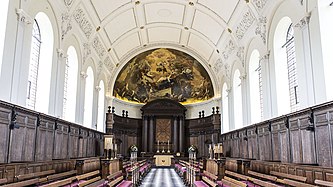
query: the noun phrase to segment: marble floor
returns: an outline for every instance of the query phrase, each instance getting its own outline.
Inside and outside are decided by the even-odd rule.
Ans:
[[[151,170],[144,179],[141,184],[140,187],[185,187],[182,180],[177,174],[174,170],[173,168],[152,168]]]

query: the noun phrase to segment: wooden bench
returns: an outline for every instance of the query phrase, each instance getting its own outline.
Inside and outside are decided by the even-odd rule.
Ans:
[[[275,182],[277,182],[277,179],[279,179],[275,176],[268,175],[256,172],[249,170],[248,173],[250,175],[264,179]]]
[[[298,187],[315,187],[315,185],[308,184],[301,182],[296,181],[289,179],[283,179],[284,184],[291,186]]]
[[[328,187],[333,187],[333,182],[325,181],[316,179],[314,182],[315,184]]]
[[[283,173],[272,171],[271,170],[270,174],[275,176],[280,177],[284,179],[285,178],[294,180],[304,182],[304,184],[307,180],[307,178],[306,177],[294,175]]]
[[[93,183],[97,182],[101,180],[101,177],[99,176],[94,178],[93,178],[78,184],[79,187],[83,187]]]
[[[98,181],[97,181],[86,186],[87,187],[95,187],[104,186],[105,182],[105,181],[106,180],[102,179]]]
[[[50,175],[47,176],[47,181],[51,181],[58,180],[65,178],[72,177],[70,176],[76,175],[77,171],[76,170],[72,170],[72,171],[65,172],[56,174]]]
[[[219,186],[223,187],[222,186],[226,185],[230,187],[241,187],[241,186],[234,183],[225,179],[223,179],[221,180],[222,184]]]
[[[240,174],[230,171],[226,170],[225,173],[225,174],[236,178],[236,179],[240,179],[246,181],[248,181],[250,177],[245,175]]]
[[[209,187],[209,184],[208,186],[205,182],[201,181],[195,181],[194,184],[195,187]]]
[[[36,179],[25,180],[27,181],[16,182],[4,185],[2,186],[7,187],[22,187],[27,186],[34,185],[38,183],[39,183],[39,178],[34,178]]]
[[[222,184],[223,184],[233,187],[237,186],[238,187],[247,187],[247,184],[242,182],[226,176],[224,176],[224,178],[222,180]]]
[[[41,187],[58,187],[71,184],[75,179],[75,177],[72,177],[68,178],[60,180],[50,183],[44,185]]]
[[[209,186],[216,187],[217,185],[214,181],[205,176],[203,176],[202,179],[205,183],[209,184]]]
[[[19,181],[27,180],[28,179],[37,178],[45,176],[52,174],[56,173],[55,172],[55,170],[50,170],[46,171],[38,172],[26,174],[16,176],[15,178]]]
[[[8,179],[7,178],[3,178],[1,179],[0,180],[0,185],[6,184],[8,181]]]
[[[214,181],[216,181],[218,178],[219,177],[215,175],[205,170],[204,170],[203,174]]]
[[[119,177],[114,179],[115,180],[111,180],[108,184],[108,186],[112,187],[115,186],[122,181],[123,181],[124,177],[122,175],[120,176]]]

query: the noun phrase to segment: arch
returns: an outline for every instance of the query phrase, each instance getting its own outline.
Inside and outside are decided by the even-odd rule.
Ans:
[[[4,44],[6,32],[6,25],[8,12],[8,8],[9,0],[3,0],[0,7],[0,12],[2,12],[2,15],[5,15],[3,16],[0,16],[0,25],[2,25],[2,27],[0,29],[0,77],[1,75],[2,64],[3,56]]]
[[[115,72],[114,71],[115,77],[115,78],[111,80],[109,87],[109,91],[110,91],[109,95],[113,95],[114,86],[116,81],[116,78],[121,71],[127,63],[128,62],[133,58],[138,55],[146,51],[158,48],[168,48],[178,50],[182,52],[186,53],[196,59],[204,68],[207,72],[212,82],[214,93],[215,95],[219,95],[221,90],[220,86],[218,83],[218,79],[216,73],[212,70],[214,69],[209,67],[212,66],[200,55],[195,51],[187,48],[185,51],[185,48],[178,45],[173,44],[169,43],[164,43],[163,46],[156,44],[150,44],[143,48],[138,48],[131,51],[123,58],[120,60],[119,65]]]
[[[255,50],[252,51],[251,56],[249,62],[249,69],[248,73],[249,77],[249,87],[250,97],[251,119],[251,123],[255,123],[260,121],[262,118],[262,102],[261,98],[262,94],[261,73],[261,67],[259,61],[260,56],[259,51],[255,49]]]
[[[92,120],[93,104],[94,86],[94,73],[91,67],[89,66],[87,69],[86,74],[87,76],[85,80],[85,89],[84,108],[84,114],[83,125],[86,127],[91,128],[92,126]]]
[[[292,23],[291,19],[288,17],[283,17],[278,24],[275,31],[274,38],[274,47],[273,45],[274,53],[274,59],[275,63],[274,70],[275,68],[276,89],[279,94],[276,94],[277,106],[277,111],[278,115],[282,115],[291,111],[296,111],[299,105],[298,96],[298,88],[297,73],[296,62],[295,47]]]
[[[76,107],[77,84],[78,68],[78,56],[76,50],[73,46],[70,46],[67,50],[67,58],[65,70],[64,92],[63,107],[63,117],[67,120],[74,122],[75,121]]]
[[[51,76],[52,65],[53,59],[53,51],[54,41],[53,28],[51,23],[47,15],[43,12],[39,12],[35,18],[33,37],[31,44],[31,50],[29,70],[28,86],[28,90],[26,102],[27,107],[41,112],[48,113],[49,103]],[[35,97],[29,97],[33,95]],[[43,43],[43,45],[39,44]]]
[[[98,102],[98,111],[97,126],[97,130],[103,132],[105,132],[105,127],[104,123],[105,115],[105,106],[104,108],[105,102],[105,87],[104,82],[102,79],[99,83],[99,87]]]
[[[222,129],[222,133],[228,132],[230,130],[229,123],[229,98],[228,87],[227,83],[225,83],[223,84],[222,93]]]
[[[234,110],[234,118],[235,128],[237,129],[242,127],[243,125],[243,114],[242,109],[243,111],[242,104],[242,82],[240,78],[241,75],[239,69],[236,69],[234,73],[233,80],[233,92]]]

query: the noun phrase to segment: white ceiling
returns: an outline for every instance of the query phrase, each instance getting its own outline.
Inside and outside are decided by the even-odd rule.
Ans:
[[[85,11],[83,20],[88,21],[93,27],[101,29],[93,30],[100,38],[108,54],[102,58],[109,57],[112,61],[114,67],[121,67],[135,55],[148,49],[154,47],[165,47],[178,48],[197,58],[203,65],[207,69],[212,68],[219,58],[223,60],[226,53],[231,53],[225,50],[230,40],[238,47],[238,43],[242,41],[243,32],[247,30],[253,22],[247,22],[246,15],[250,15],[257,19],[258,15],[253,2],[248,3],[244,0],[106,0],[73,0],[73,5],[70,9],[75,12],[79,7]],[[83,31],[84,24],[78,22],[80,26]],[[267,0],[254,0],[254,2],[260,1],[266,3]],[[118,71],[120,70],[116,68],[108,68]],[[210,75],[214,74],[213,70]]]

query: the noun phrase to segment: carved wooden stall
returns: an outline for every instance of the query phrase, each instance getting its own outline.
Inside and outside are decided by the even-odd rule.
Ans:
[[[198,149],[199,150],[197,154],[198,157],[209,157],[209,144],[213,143],[217,144],[219,139],[220,133],[221,124],[220,121],[220,114],[213,114],[210,116],[186,121],[186,136],[188,137],[188,141],[186,144],[187,146],[191,145],[195,145]]]
[[[282,116],[256,124],[248,126],[238,130],[231,131],[222,135],[221,138],[224,148],[224,154],[228,157],[263,160],[264,161],[287,162],[292,163],[323,166],[328,167],[333,167],[333,143],[332,139],[333,131],[331,127],[333,119],[333,102],[330,102],[316,106],[311,107],[289,114]],[[247,143],[247,150],[244,148]]]
[[[0,102],[0,139],[2,143],[0,145],[0,164],[16,162],[40,162],[51,161],[55,159],[65,159],[82,157],[97,156],[103,155],[104,134],[100,132],[90,129],[50,116],[18,106],[1,101]]]

